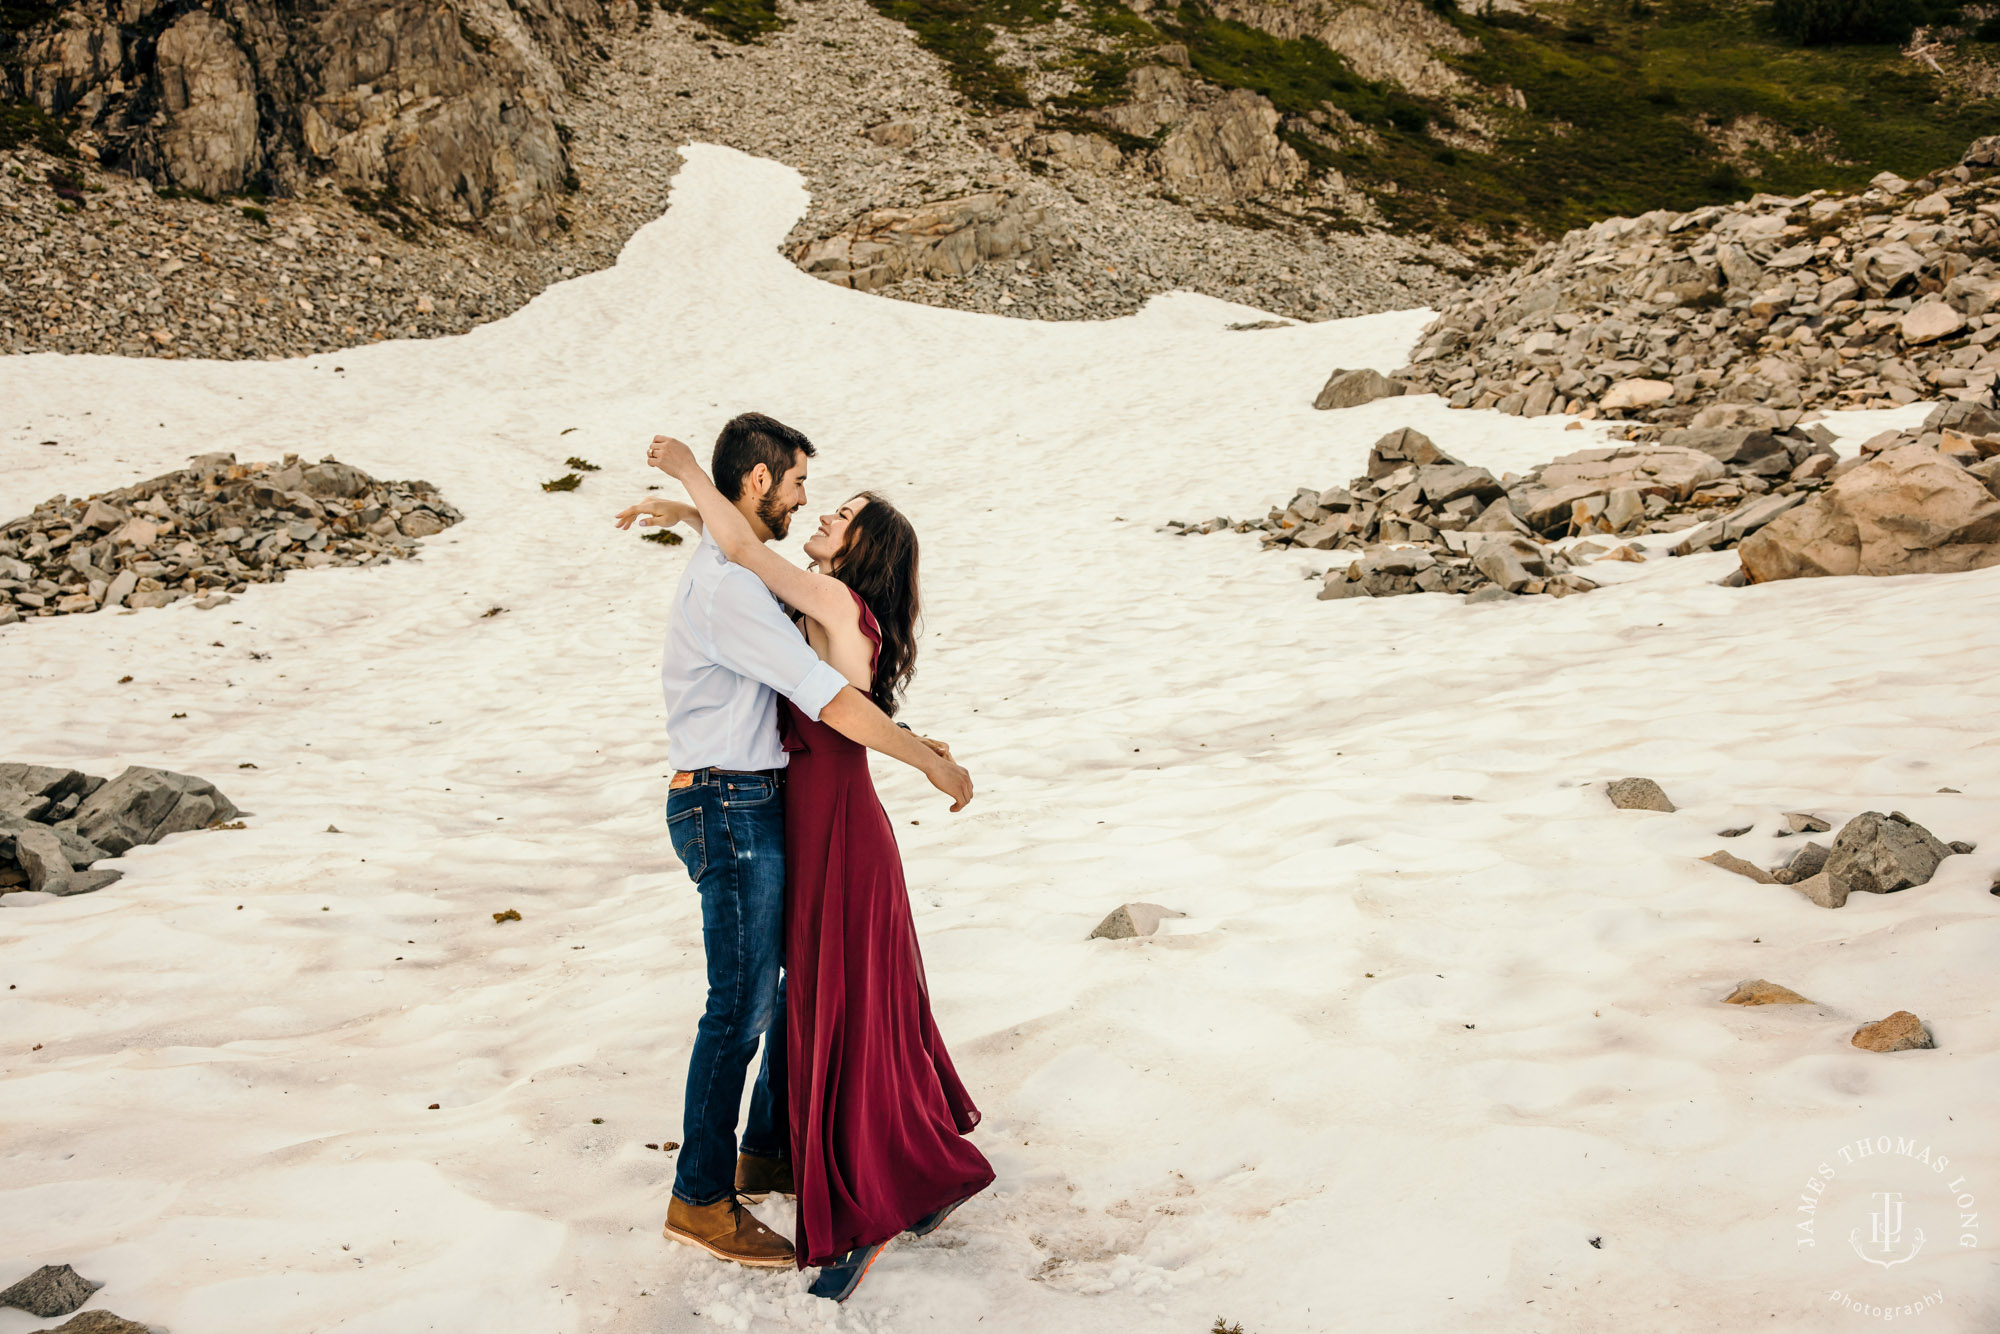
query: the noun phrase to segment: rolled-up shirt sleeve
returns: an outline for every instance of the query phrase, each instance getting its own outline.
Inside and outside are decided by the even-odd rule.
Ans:
[[[731,568],[716,587],[708,624],[717,662],[737,674],[758,681],[783,696],[816,721],[824,708],[850,682],[836,669],[821,660],[760,581],[746,570]]]

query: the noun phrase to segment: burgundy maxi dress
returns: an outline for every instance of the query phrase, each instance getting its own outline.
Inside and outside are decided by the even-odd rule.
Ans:
[[[990,1163],[964,1136],[981,1118],[952,1065],[933,1018],[900,856],[888,818],[873,787],[865,749],[787,703],[785,946],[790,1135],[797,1204],[795,1248],[799,1268],[824,1265],[850,1250],[891,1239],[925,1215],[975,1194],[995,1180]],[[879,652],[881,640],[877,622],[857,593],[862,627]]]

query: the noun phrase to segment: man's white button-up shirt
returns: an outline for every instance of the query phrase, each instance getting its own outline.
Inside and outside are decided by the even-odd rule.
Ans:
[[[782,694],[812,719],[849,683],[837,669],[821,661],[765,585],[752,572],[729,562],[705,534],[695,551],[674,598],[663,657],[662,680],[668,711],[669,759],[675,770],[714,768],[752,770],[781,768],[788,763],[776,727],[776,696]]]

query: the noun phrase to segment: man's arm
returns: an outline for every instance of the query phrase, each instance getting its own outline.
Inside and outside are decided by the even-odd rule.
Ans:
[[[953,799],[952,811],[960,809],[972,798],[971,780],[964,769],[891,722],[878,707],[829,664],[822,662],[754,576],[739,567],[725,574],[710,609],[710,634],[719,664],[766,685],[794,702],[803,712],[862,745],[916,767],[937,788]]]
[[[953,799],[952,812],[960,810],[972,799],[973,791],[969,773],[948,756],[938,753],[909,731],[894,724],[869,697],[850,685],[843,689],[821,709],[819,720],[849,739],[920,770],[933,785]]]

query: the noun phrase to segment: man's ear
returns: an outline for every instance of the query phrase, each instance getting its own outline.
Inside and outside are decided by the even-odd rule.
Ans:
[[[760,500],[770,492],[774,484],[772,473],[767,465],[761,462],[754,465],[745,478],[745,491],[751,498]]]

